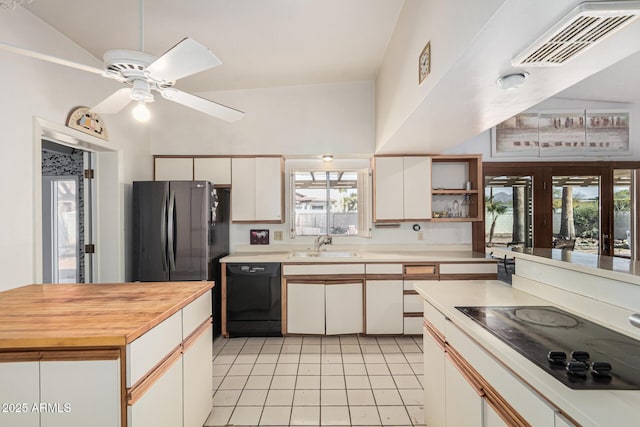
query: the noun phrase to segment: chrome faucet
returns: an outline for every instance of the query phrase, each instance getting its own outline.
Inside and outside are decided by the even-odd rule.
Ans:
[[[324,245],[328,245],[332,243],[332,237],[328,235],[321,235],[316,238],[314,242],[314,246],[313,250],[317,252],[318,252],[321,246]]]

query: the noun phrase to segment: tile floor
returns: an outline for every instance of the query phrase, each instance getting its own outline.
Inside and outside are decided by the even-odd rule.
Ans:
[[[423,406],[423,384],[422,337],[387,337],[332,336],[326,337],[242,338],[214,339],[214,359],[213,363],[214,383],[213,410],[204,426],[301,426],[305,425],[402,426],[424,425]]]

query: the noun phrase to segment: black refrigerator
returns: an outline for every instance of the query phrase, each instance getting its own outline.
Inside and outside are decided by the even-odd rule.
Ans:
[[[213,290],[214,336],[220,334],[220,303],[221,275],[219,259],[229,254],[229,189],[214,189],[212,183],[205,181],[135,181],[133,185],[133,248],[132,255],[134,264],[133,281],[186,281],[209,280],[215,281],[216,285]]]

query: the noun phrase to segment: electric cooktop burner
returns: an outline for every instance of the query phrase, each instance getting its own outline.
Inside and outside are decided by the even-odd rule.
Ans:
[[[580,317],[551,306],[515,306],[511,307],[455,307],[515,350],[572,389],[615,389],[640,390],[640,341],[636,340]]]

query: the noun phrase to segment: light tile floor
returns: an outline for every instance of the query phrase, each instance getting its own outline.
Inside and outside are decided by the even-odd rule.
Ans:
[[[423,383],[422,337],[402,337],[316,336],[310,337],[260,338],[217,338],[214,342],[213,378],[214,382],[213,411],[204,426],[301,426],[305,425],[398,426],[424,426],[423,405]]]

